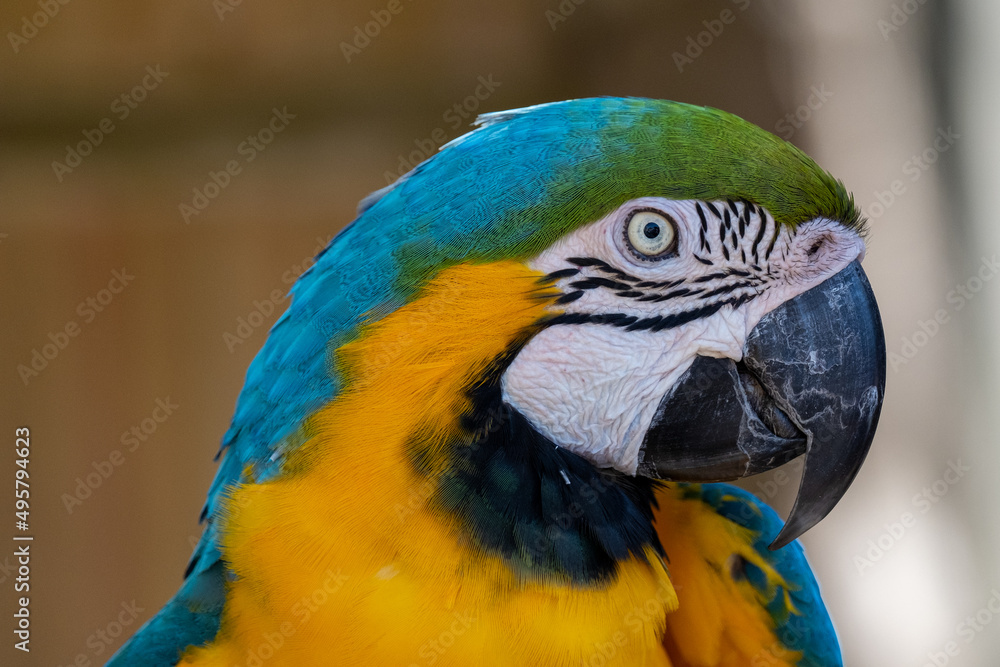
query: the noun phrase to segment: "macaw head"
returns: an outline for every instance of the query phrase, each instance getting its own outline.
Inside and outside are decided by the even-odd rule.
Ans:
[[[334,349],[351,338],[359,322],[375,320],[417,297],[426,284],[450,265],[517,261],[536,271],[553,296],[544,320],[525,334],[504,361],[500,383],[503,401],[548,440],[602,468],[661,480],[723,481],[763,472],[803,454],[806,458],[797,502],[774,546],[786,544],[825,516],[853,482],[874,435],[884,391],[885,353],[879,312],[861,264],[865,251],[861,215],[843,186],[794,146],[733,115],[714,109],[658,100],[599,98],[556,103],[482,116],[477,127],[359,205],[359,219],[334,240],[313,271],[330,262],[335,270],[301,280],[289,317],[328,322]],[[322,303],[325,311],[295,313],[296,304]]]
[[[519,349],[502,374],[503,399],[551,442],[602,467],[663,480],[723,481],[763,472],[804,454],[807,459],[794,510],[774,546],[788,543],[828,514],[855,477],[873,438],[884,392],[885,354],[879,311],[861,264],[865,251],[862,217],[843,186],[794,146],[726,112],[671,102],[635,99],[584,99],[486,115],[476,130],[446,145],[439,154],[361,204],[367,228],[404,217],[424,238],[396,244],[392,259],[413,276],[452,262],[518,259],[545,276],[560,294],[551,306],[551,317]]]
[[[330,636],[384,613],[426,615],[447,589],[494,608],[497,589],[529,591],[530,605],[548,598],[550,619],[612,617],[652,594],[659,610],[645,625],[651,628],[678,603],[661,558],[665,553],[655,526],[658,481],[725,481],[763,472],[804,454],[804,471],[795,507],[771,548],[789,543],[830,511],[856,475],[873,437],[883,397],[886,358],[879,314],[861,263],[865,250],[861,217],[846,189],[794,146],[722,111],[665,101],[603,98],[562,102],[483,116],[477,127],[361,203],[358,218],[334,239],[293,287],[293,300],[253,362],[223,443],[224,457],[204,511],[208,525],[189,566],[188,584],[127,655],[141,655],[149,641],[175,660],[178,648],[214,637],[224,588],[230,609],[292,608],[302,591],[326,590],[330,562],[353,567],[343,595],[350,603],[324,606]],[[738,494],[677,484],[677,494],[701,497],[743,542],[772,519],[732,516],[735,507],[755,512]],[[721,550],[705,561],[712,572],[727,570],[726,585],[754,587],[749,543],[741,551]],[[195,606],[209,610],[176,642],[156,643],[190,619]],[[553,582],[578,584],[573,595],[536,596]],[[761,566],[802,556],[793,548],[753,562]],[[804,582],[797,565],[786,569],[793,584]],[[780,591],[767,578],[767,600]]]
[[[775,542],[775,549],[796,538],[830,511],[858,472],[873,437],[883,396],[885,369],[883,333],[874,296],[860,263],[866,249],[853,214],[845,220],[821,214],[791,224],[781,223],[759,199],[771,184],[757,192],[703,198],[645,195],[628,199],[607,214],[567,234],[528,262],[559,287],[561,311],[521,349],[503,375],[504,398],[550,439],[599,465],[666,481],[726,481],[769,470],[802,455],[806,456],[802,482],[791,518]]]

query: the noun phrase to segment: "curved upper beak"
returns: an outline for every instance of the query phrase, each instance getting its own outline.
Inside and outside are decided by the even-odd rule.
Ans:
[[[791,299],[763,317],[747,338],[742,362],[700,356],[662,399],[643,443],[638,473],[661,479],[687,481],[725,481],[767,471],[805,453],[806,457],[799,492],[788,520],[770,548],[775,549],[790,543],[828,514],[843,495],[859,471],[874,435],[884,395],[886,356],[881,319],[871,287],[858,261],[853,262],[839,273],[806,292]]]

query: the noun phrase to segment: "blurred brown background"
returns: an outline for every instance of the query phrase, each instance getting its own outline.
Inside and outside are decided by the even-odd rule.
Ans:
[[[994,251],[1000,244],[992,197],[997,190],[997,6],[988,0],[709,1],[567,0],[498,2],[413,0],[373,1],[259,3],[219,0],[98,3],[10,0],[0,12],[0,273],[2,406],[0,416],[0,511],[8,512],[0,537],[13,535],[14,427],[31,427],[32,653],[13,651],[13,547],[0,547],[0,664],[100,664],[176,590],[198,529],[197,517],[244,372],[285,302],[269,305],[325,241],[351,219],[357,200],[464,130],[475,113],[588,95],[636,95],[707,104],[734,112],[802,146],[847,183],[872,219],[867,269],[880,302],[892,361],[882,424],[868,462],[844,502],[805,539],[851,665],[998,665],[1000,590],[1000,533],[997,529],[998,430],[1000,289]],[[786,510],[795,484],[751,479],[747,486]],[[288,125],[259,147],[244,142],[267,126],[276,110]],[[379,16],[385,23],[367,43],[356,35]],[[219,176],[236,159],[239,174]]]

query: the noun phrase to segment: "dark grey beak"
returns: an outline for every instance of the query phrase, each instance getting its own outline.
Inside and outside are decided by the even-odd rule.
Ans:
[[[777,549],[791,542],[825,517],[842,497],[860,469],[873,438],[884,396],[886,356],[881,320],[873,292],[858,260],[831,278],[766,314],[749,334],[742,362],[700,356],[662,399],[640,453],[639,474],[666,480],[691,481],[727,481],[769,470],[805,453],[806,457],[799,491],[788,521],[769,548]]]

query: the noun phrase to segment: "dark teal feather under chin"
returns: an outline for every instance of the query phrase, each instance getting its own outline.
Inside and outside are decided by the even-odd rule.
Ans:
[[[521,413],[503,401],[500,386],[502,373],[529,337],[528,333],[512,344],[468,390],[472,408],[461,420],[466,437],[449,445],[448,470],[437,479],[438,487],[431,500],[436,509],[455,519],[463,538],[485,552],[503,558],[511,569],[526,579],[581,585],[601,585],[613,582],[620,562],[632,559],[646,561],[649,551],[663,556],[663,550],[653,524],[654,495],[659,482],[600,468],[570,451],[557,446],[537,430]],[[410,447],[417,469],[426,474],[428,468],[421,457],[424,450],[418,433]]]
[[[572,452],[558,447],[533,428],[521,414],[505,405],[505,413],[491,434],[471,444],[462,444],[451,456],[451,471],[442,475],[433,502],[436,509],[455,517],[464,536],[485,553],[502,557],[511,569],[527,579],[597,585],[613,582],[620,562],[632,559],[647,560],[647,549],[662,555],[662,548],[652,523],[655,481],[598,468]]]

